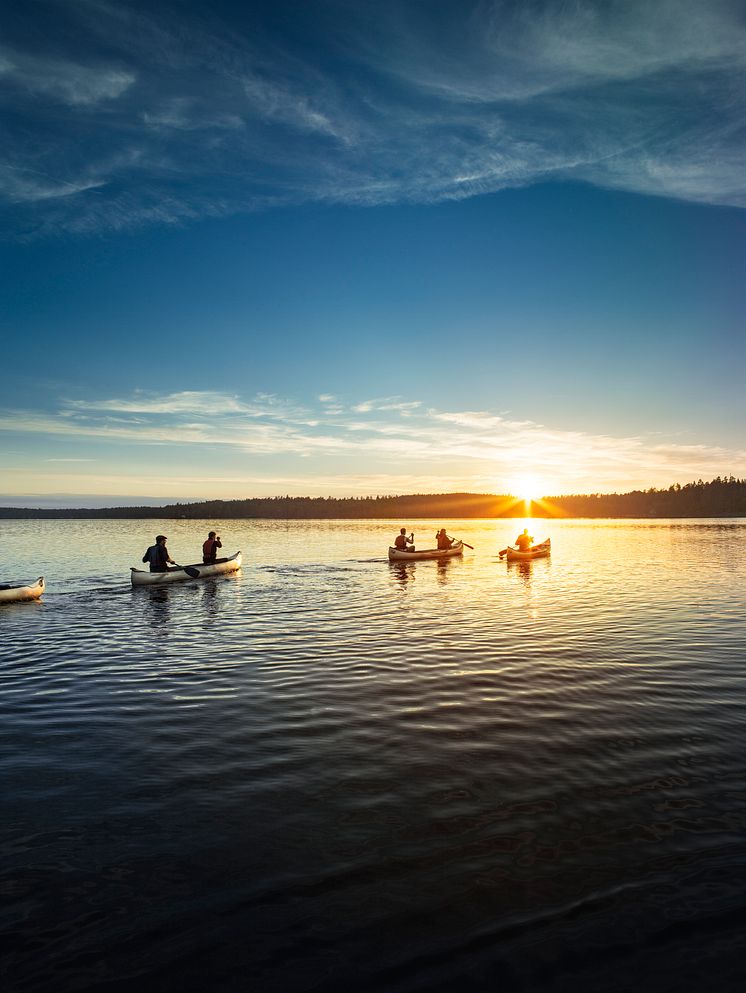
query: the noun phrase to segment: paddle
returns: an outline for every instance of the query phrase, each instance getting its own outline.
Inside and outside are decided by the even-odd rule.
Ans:
[[[182,566],[174,562],[173,564],[175,568],[180,569],[184,571],[192,578],[199,578],[200,574],[199,570],[193,567],[189,566]]]
[[[474,547],[462,540],[461,539],[461,544],[468,548],[472,550],[474,550]]]

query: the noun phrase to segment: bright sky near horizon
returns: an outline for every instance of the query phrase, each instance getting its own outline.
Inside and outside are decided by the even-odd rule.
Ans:
[[[0,504],[86,505],[275,494],[344,495],[455,491],[618,492],[724,475],[746,476],[746,334],[746,7],[726,0],[579,0],[575,3],[484,0],[289,0],[285,2],[139,3],[122,0],[5,0],[0,51],[0,312],[5,377],[0,406]]]

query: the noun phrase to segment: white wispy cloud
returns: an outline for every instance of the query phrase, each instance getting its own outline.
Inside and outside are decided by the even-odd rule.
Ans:
[[[405,401],[398,397],[389,397],[363,401],[354,405],[351,409],[357,413],[367,413],[375,410],[382,411],[396,411],[404,415],[419,409],[422,405],[420,401]]]
[[[37,56],[33,54],[0,49],[0,74],[7,83],[12,83],[35,95],[44,97],[56,103],[68,104],[74,107],[84,107],[119,98],[136,81],[136,74],[123,68],[107,66],[92,66],[69,60]]]
[[[167,14],[120,5],[84,3],[70,9],[78,45],[105,39],[112,56],[104,66],[61,54],[58,40],[47,55],[19,45],[0,52],[1,102],[25,114],[27,128],[7,134],[0,172],[0,195],[18,205],[44,203],[37,230],[89,231],[168,223],[306,201],[368,205],[457,199],[554,178],[572,178],[603,186],[712,204],[746,206],[746,26],[736,5],[725,0],[579,0],[571,4],[485,0],[451,5],[434,20],[424,5],[381,0],[375,3],[333,3],[304,11],[309,44],[304,49],[266,26],[263,34],[249,37],[212,15],[180,12],[178,31]],[[138,164],[111,153],[138,147]]]
[[[315,479],[330,475],[363,483],[385,478],[412,481],[409,487],[422,492],[424,479],[441,479],[440,491],[447,480],[458,489],[504,491],[518,475],[536,476],[551,494],[572,491],[594,492],[664,485],[728,473],[746,476],[746,451],[650,436],[619,436],[558,429],[488,411],[449,411],[423,408],[419,401],[400,398],[346,403],[326,395],[318,407],[279,397],[259,395],[249,400],[220,392],[191,392],[163,395],[137,393],[125,398],[62,402],[54,415],[25,410],[6,410],[0,421],[0,430],[15,435],[74,440],[79,444],[104,442],[138,447],[146,464],[160,465],[166,460],[204,462],[203,448],[209,446],[213,481],[237,458],[255,460],[255,472],[263,459],[281,460],[286,467],[301,458],[308,463],[298,478]],[[51,455],[48,460],[79,462]]]
[[[245,126],[243,119],[236,113],[222,112],[209,105],[205,106],[194,97],[176,96],[163,100],[158,106],[142,111],[142,121],[152,129],[192,131],[226,130],[230,131],[239,130]]]
[[[5,162],[0,161],[0,196],[12,203],[35,202],[71,197],[82,192],[99,188],[105,185],[105,180],[79,177],[70,179],[51,176]]]

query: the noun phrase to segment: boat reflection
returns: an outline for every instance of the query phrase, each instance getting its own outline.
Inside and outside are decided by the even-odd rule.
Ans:
[[[514,560],[507,562],[507,574],[509,578],[517,579],[527,594],[532,592],[536,582],[540,577],[544,577],[551,566],[551,557],[532,560]]]
[[[401,589],[405,589],[408,585],[416,579],[416,570],[418,565],[425,570],[423,576],[430,574],[429,570],[435,569],[435,575],[439,584],[445,584],[448,580],[448,570],[456,567],[456,565],[462,562],[462,558],[453,557],[434,560],[426,560],[418,563],[399,560],[388,561],[391,575]]]

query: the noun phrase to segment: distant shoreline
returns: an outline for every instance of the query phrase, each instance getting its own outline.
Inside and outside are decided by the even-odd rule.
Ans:
[[[524,520],[528,519],[554,521],[591,520],[706,520],[746,518],[746,513],[734,513],[716,514],[712,513],[692,514],[616,514],[612,515],[588,514],[572,516],[566,515],[552,517],[536,513],[482,517],[454,513],[448,516],[412,515],[405,519],[398,516],[380,517],[367,516],[351,517],[267,517],[238,515],[219,517],[212,515],[180,517],[164,514],[157,514],[124,516],[116,513],[99,514],[82,511],[74,513],[64,512],[41,512],[0,514],[0,521],[27,520],[133,520],[210,521],[214,522],[235,520],[258,521],[306,521],[310,523],[324,521],[389,521],[430,520],[435,521],[458,520]]]
[[[36,508],[0,507],[0,520],[21,519],[28,520],[131,519],[216,520],[237,519],[260,520],[395,520],[405,522],[411,519],[519,519],[527,517],[551,519],[645,519],[746,517],[746,481],[731,476],[671,486],[667,489],[636,490],[627,493],[571,495],[545,497],[530,503],[508,494],[447,493],[365,497],[259,497],[231,500],[216,500],[148,506],[96,508]]]

